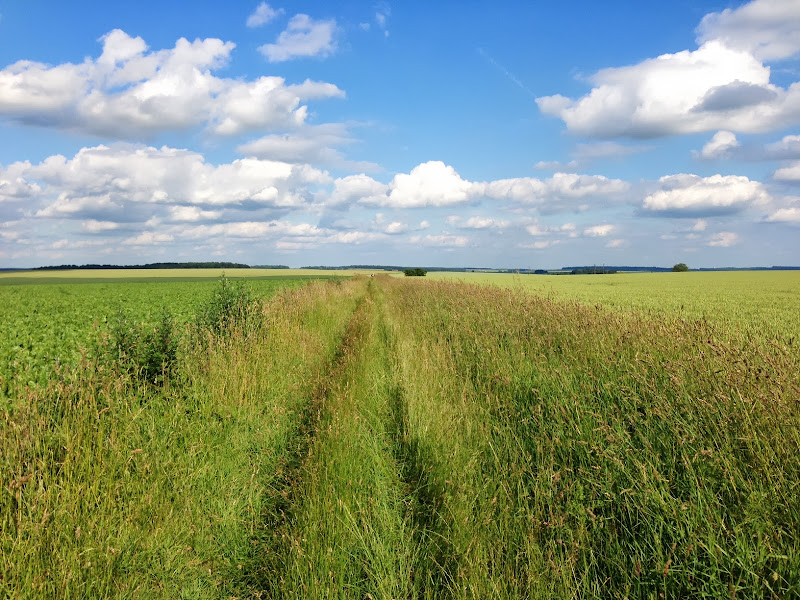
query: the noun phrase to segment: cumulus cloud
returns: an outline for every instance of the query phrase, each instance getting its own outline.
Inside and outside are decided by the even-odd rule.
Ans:
[[[785,223],[800,224],[800,207],[789,207],[779,209],[769,216],[766,221],[770,222]]]
[[[707,245],[714,247],[729,247],[734,245],[739,241],[739,237],[736,233],[728,232],[720,232],[713,235],[712,238]]]
[[[439,161],[430,161],[416,166],[408,174],[400,173],[395,176],[387,188],[389,194],[383,195],[375,195],[361,199],[361,203],[398,208],[413,208],[447,206],[462,204],[470,201],[470,195],[473,184],[462,179],[454,168]]]
[[[714,135],[710,141],[706,143],[699,154],[702,159],[712,159],[727,158],[731,156],[732,149],[739,147],[739,143],[734,133],[727,131],[719,131]]]
[[[719,40],[732,48],[744,50],[765,61],[788,58],[800,52],[800,5],[794,0],[756,0],[735,9],[726,9],[721,12],[708,14],[702,20],[697,30],[699,44],[711,40]]]
[[[212,72],[226,65],[236,44],[212,38],[191,42],[181,37],[171,50],[150,51],[142,38],[134,38],[117,28],[99,39],[104,46],[101,56],[78,64],[67,63],[55,66],[29,61],[20,61],[0,70],[0,116],[25,125],[54,127],[109,138],[143,139],[165,131],[183,131],[196,127],[205,127],[216,134],[227,135],[238,134],[245,131],[295,127],[305,122],[308,108],[300,103],[305,100],[343,96],[343,92],[333,84],[307,81],[298,85],[287,85],[281,77],[263,77],[251,82],[216,77]]]
[[[473,193],[493,199],[511,201],[523,205],[536,207],[541,213],[552,213],[571,210],[579,210],[587,200],[613,201],[629,190],[630,184],[621,180],[607,178],[603,176],[583,175],[568,173],[557,173],[545,181],[535,178],[518,178],[492,181],[487,183],[476,184]]]
[[[27,202],[30,207],[39,207],[35,214],[41,217],[65,217],[86,219],[84,227],[98,231],[101,223],[115,221],[114,217],[136,205],[172,205],[170,220],[191,221],[217,218],[220,213],[207,207],[240,206],[249,205],[283,210],[305,206],[311,201],[307,188],[330,183],[331,179],[327,174],[308,166],[256,159],[241,159],[217,166],[207,163],[202,155],[194,152],[166,147],[159,148],[127,144],[117,144],[110,147],[104,145],[81,149],[72,159],[56,154],[38,164],[16,163],[8,169],[18,174],[18,187],[28,189]]]
[[[248,18],[246,22],[247,27],[252,28],[260,27],[270,22],[283,13],[283,9],[273,9],[270,5],[265,2],[261,2],[254,11]]]
[[[800,162],[797,162],[789,166],[778,169],[774,174],[773,177],[778,180],[789,181],[800,181]]]
[[[467,219],[466,221],[458,223],[456,226],[462,229],[503,229],[509,227],[510,221],[504,219],[500,219],[488,217],[474,216]]]
[[[304,14],[296,14],[289,22],[286,30],[281,33],[275,44],[266,44],[259,47],[259,51],[271,62],[283,62],[299,57],[327,57],[336,51],[335,35],[337,27],[335,20],[316,21]]]
[[[763,185],[759,182],[750,180],[743,176],[728,176],[716,175],[705,178],[691,174],[679,174],[662,177],[659,181],[661,189],[647,196],[643,202],[643,208],[651,213],[677,217],[697,217],[736,213],[750,206],[766,203],[770,198]]]
[[[594,86],[590,93],[576,100],[557,95],[536,98],[542,113],[563,119],[569,131],[588,136],[641,138],[716,130],[747,132],[762,132],[800,121],[800,81],[783,88],[770,83],[770,68],[762,61],[793,56],[800,48],[800,11],[795,0],[756,0],[740,8],[707,15],[700,24],[697,49],[662,55],[631,66],[602,69],[590,78]]]
[[[334,206],[346,205],[356,203],[379,205],[386,202],[386,197],[388,189],[387,185],[379,182],[363,173],[356,175],[351,175],[334,180],[334,189],[328,202],[329,205]]]
[[[778,159],[791,159],[796,158],[800,159],[800,135],[788,135],[783,137],[780,141],[769,144],[765,147],[767,157]]]
[[[583,230],[584,235],[590,237],[605,237],[607,236],[616,230],[616,226],[609,224],[603,224],[589,227]]]

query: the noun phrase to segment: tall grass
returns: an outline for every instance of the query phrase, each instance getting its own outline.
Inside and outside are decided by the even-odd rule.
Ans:
[[[442,545],[451,559],[447,594],[457,597],[730,597],[734,595],[769,597],[800,593],[800,540],[796,534],[800,516],[799,358],[797,348],[780,341],[767,346],[723,342],[713,323],[669,318],[653,321],[582,305],[544,300],[514,291],[459,285],[405,285],[390,296],[404,362],[404,384],[413,433],[428,465],[429,485],[436,490]]]
[[[2,595],[14,597],[369,598],[778,598],[800,596],[800,353],[791,338],[731,330],[729,324],[668,314],[629,313],[496,287],[379,277],[311,285],[277,294],[223,332],[207,328],[183,335],[171,373],[156,385],[127,369],[86,355],[80,370],[62,373],[46,390],[33,390],[0,415]]]
[[[0,494],[0,596],[19,598],[127,597],[136,598],[225,598],[247,589],[261,559],[251,553],[281,458],[297,429],[304,404],[335,353],[360,291],[356,283],[337,285],[313,284],[277,295],[260,306],[260,326],[233,330],[221,338],[208,333],[204,343],[185,346],[177,369],[182,377],[171,385],[155,388],[132,375],[127,369],[116,369],[88,355],[74,372],[65,372],[45,390],[31,391],[0,414],[0,470],[3,479]]]

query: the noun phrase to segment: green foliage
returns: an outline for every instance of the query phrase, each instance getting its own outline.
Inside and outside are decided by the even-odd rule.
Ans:
[[[233,283],[223,275],[213,293],[199,312],[196,319],[197,325],[202,329],[210,331],[216,335],[223,335],[229,332],[234,326],[246,326],[252,313],[254,302],[252,294],[244,282]]]
[[[426,276],[427,272],[425,269],[419,268],[412,268],[408,269],[403,270],[405,276]]]
[[[687,272],[689,271],[689,267],[684,263],[677,263],[672,267],[672,271],[675,272]]]
[[[137,322],[124,312],[121,306],[115,318],[112,322],[109,331],[108,349],[115,363],[125,371],[143,381],[159,385],[165,383],[172,375],[178,359],[179,334],[173,317],[168,308],[164,307],[155,325]]]

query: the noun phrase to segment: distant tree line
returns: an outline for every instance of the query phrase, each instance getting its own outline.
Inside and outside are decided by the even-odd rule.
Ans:
[[[227,262],[166,262],[162,263],[153,263],[142,265],[112,265],[108,264],[104,265],[95,264],[77,265],[66,265],[37,267],[33,270],[55,271],[64,270],[90,270],[123,269],[196,269],[215,268],[238,269],[250,269],[249,265],[239,263]]]

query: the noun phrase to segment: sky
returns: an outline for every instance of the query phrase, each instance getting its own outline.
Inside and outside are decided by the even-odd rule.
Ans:
[[[226,261],[294,266],[371,264],[530,269],[583,265],[727,267],[800,265],[800,4],[797,0],[709,1],[421,2],[325,1],[220,2],[0,0],[0,267],[19,268],[66,264],[139,264],[169,261]]]

